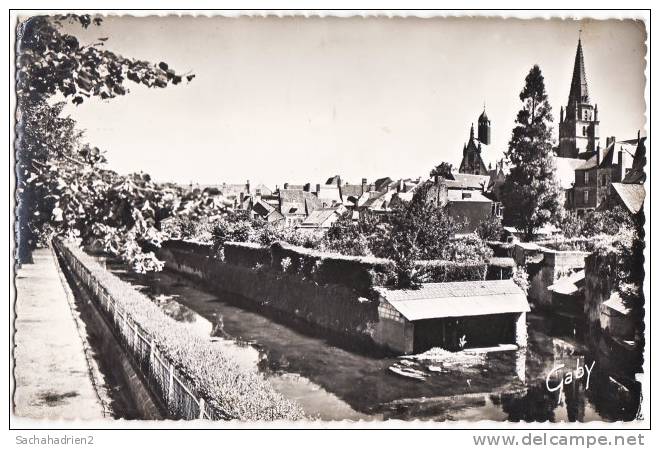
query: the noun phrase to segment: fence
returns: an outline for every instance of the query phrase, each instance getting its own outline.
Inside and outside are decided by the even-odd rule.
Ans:
[[[158,342],[153,338],[120,306],[83,263],[65,246],[55,240],[54,245],[59,254],[63,257],[72,275],[85,286],[115,332],[121,343],[152,391],[162,402],[171,418],[188,420],[197,419],[208,419],[213,420],[230,419],[225,413],[215,409],[205,402],[204,398],[194,393],[189,381],[180,373],[173,362],[159,350]]]

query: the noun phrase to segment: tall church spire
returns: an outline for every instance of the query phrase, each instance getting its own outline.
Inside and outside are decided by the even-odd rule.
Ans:
[[[583,52],[581,42],[581,38],[579,38],[575,59],[572,79],[568,103],[569,107],[577,103],[589,103],[589,98],[587,81],[586,77]]]
[[[580,36],[578,41],[568,101],[567,105],[560,117],[559,134],[559,148],[557,153],[560,157],[577,158],[580,154],[584,155],[594,151],[598,148],[599,136],[599,129],[598,110],[592,104],[589,96],[582,45]]]

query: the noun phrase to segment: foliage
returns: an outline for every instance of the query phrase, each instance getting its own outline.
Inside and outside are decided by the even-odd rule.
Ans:
[[[527,294],[530,285],[528,273],[524,265],[517,265],[513,273],[512,279],[516,285],[520,288]]]
[[[611,283],[613,290],[619,293],[624,304],[631,309],[641,322],[643,311],[644,294],[642,289],[645,274],[644,263],[644,254],[645,244],[642,223],[637,223],[636,227],[622,227],[608,239],[601,239],[598,243],[594,253],[609,262],[603,265],[603,271],[599,274],[601,279],[608,279]]]
[[[393,275],[387,275],[395,286],[408,287],[417,285],[429,273],[422,272],[417,262],[421,260],[441,260],[470,263],[485,263],[492,255],[492,250],[476,234],[458,239],[453,238],[459,226],[433,199],[432,184],[428,183],[419,187],[410,204],[400,203],[393,205],[391,213],[378,217],[367,215],[354,222],[348,217],[342,218],[333,224],[325,235],[306,230],[274,226],[259,219],[251,219],[230,214],[223,215],[214,222],[212,232],[215,251],[224,258],[223,248],[226,242],[247,242],[268,246],[276,242],[282,242],[301,247],[348,256],[373,256],[394,261]]]
[[[416,265],[419,272],[419,277],[422,282],[444,282],[475,281],[486,279],[487,265],[485,262],[470,261],[468,262],[459,262],[439,260],[433,261],[418,261]]]
[[[492,216],[487,219],[480,222],[477,227],[475,231],[478,236],[482,239],[486,241],[501,241],[504,235],[504,230],[502,224],[502,220],[498,217]]]
[[[487,262],[493,255],[493,250],[487,245],[485,241],[480,238],[475,234],[469,234],[469,235],[449,240],[444,246],[441,251],[439,259],[458,262]]]
[[[522,108],[518,113],[506,156],[511,167],[503,185],[501,191],[505,214],[505,222],[524,232],[526,240],[531,239],[534,231],[547,223],[554,221],[561,213],[561,189],[555,175],[556,170],[552,146],[552,117],[541,69],[535,65],[530,71],[525,80],[525,85],[520,94]]]
[[[438,165],[429,173],[431,177],[439,176],[448,179],[452,179],[452,165],[446,162],[442,162]]]
[[[84,244],[96,245],[123,258],[139,271],[158,269],[161,265],[151,253],[143,253],[142,246],[158,246],[162,237],[154,225],[174,207],[175,194],[169,189],[162,189],[151,181],[148,175],[140,174],[122,176],[105,168],[106,159],[102,151],[84,142],[82,133],[71,118],[62,116],[63,102],[53,103],[52,98],[58,94],[75,104],[81,104],[84,97],[113,98],[126,93],[125,79],[152,87],[163,87],[180,82],[180,78],[163,63],[156,66],[143,61],[128,59],[101,48],[106,44],[102,41],[89,46],[82,45],[76,37],[61,33],[61,24],[66,21],[79,24],[84,27],[101,25],[101,19],[85,15],[32,16],[19,25],[17,44],[17,99],[18,137],[16,142],[17,208],[17,234],[19,263],[30,261],[32,248],[48,243],[54,234],[74,238]]]
[[[607,235],[613,235],[619,232],[619,228],[633,228],[635,224],[633,218],[623,207],[618,205],[598,211],[590,211],[581,217],[576,214],[566,213],[559,223],[564,235],[568,238],[572,238],[585,237],[589,238],[604,234]]]
[[[371,220],[363,219],[354,224],[350,216],[343,216],[332,225],[326,234],[322,244],[323,249],[330,252],[335,252],[340,254],[356,256],[366,256],[371,255],[370,244],[368,236],[373,230]]]
[[[157,342],[157,347],[191,382],[194,389],[204,397],[207,403],[230,419],[253,420],[301,419],[304,413],[298,404],[286,399],[256,372],[242,369],[229,357],[224,353],[221,346],[214,344],[207,338],[201,338],[189,329],[186,324],[175,320],[167,315],[147,297],[103,268],[91,257],[69,242],[65,242],[61,245],[84,266],[94,280],[134,322],[138,324],[145,333]]]
[[[127,94],[126,80],[152,87],[165,87],[169,84],[179,84],[183,78],[162,61],[158,65],[143,61],[124,57],[105,49],[105,39],[90,45],[82,45],[76,37],[61,32],[62,23],[78,23],[83,28],[87,28],[91,25],[100,26],[103,18],[86,15],[65,14],[67,15],[33,16],[21,23],[17,33],[17,93],[20,108],[22,101],[41,101],[58,93],[71,100],[72,104],[80,104],[87,98],[95,96],[105,100]],[[191,74],[186,77],[189,82],[195,76]]]
[[[165,232],[166,232],[169,238],[189,240],[190,239],[194,239],[203,242],[212,242],[212,237],[213,223],[208,216],[203,216],[196,218],[191,217],[190,215],[178,215],[173,218],[171,224],[168,225],[166,229],[160,229]]]
[[[417,260],[429,260],[442,258],[444,249],[459,227],[452,218],[447,215],[443,207],[435,202],[431,193],[433,188],[432,184],[426,183],[418,187],[410,204],[404,204],[400,203],[392,206],[392,211],[374,229],[374,234],[370,238],[371,250],[374,256],[394,260],[396,278],[395,285],[403,288],[416,286],[421,282],[420,277],[421,273],[416,265]]]

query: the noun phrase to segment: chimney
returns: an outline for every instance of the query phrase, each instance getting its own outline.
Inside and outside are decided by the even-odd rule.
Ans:
[[[367,191],[367,178],[362,178],[361,183],[361,192],[364,193]]]
[[[403,179],[401,179],[398,181],[397,188],[397,193],[401,193],[402,192],[404,188],[404,184]]]
[[[249,195],[250,191],[250,183],[249,178],[246,182],[246,191]]]
[[[320,184],[317,183],[316,186],[316,191],[317,195],[319,194],[321,189]]]
[[[261,200],[262,193],[261,189],[255,189],[255,199],[257,200]]]

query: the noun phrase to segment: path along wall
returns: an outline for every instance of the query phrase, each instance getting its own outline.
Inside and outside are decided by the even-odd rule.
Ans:
[[[235,294],[261,309],[274,310],[289,318],[295,319],[332,332],[339,336],[349,336],[354,341],[382,346],[382,334],[391,320],[381,304],[381,299],[373,287],[385,285],[392,273],[393,263],[386,259],[347,256],[319,252],[278,242],[268,247],[247,243],[227,242],[224,246],[224,261],[214,257],[211,245],[175,240],[164,242],[157,256],[165,262],[167,268],[196,277],[202,280],[213,290]],[[486,264],[426,263],[424,267],[430,277],[428,281],[484,280],[486,273]]]
[[[185,325],[169,317],[147,297],[107,271],[75,245],[61,240],[54,240],[54,246],[70,273],[84,285],[98,308],[111,325],[112,330],[156,397],[165,405],[171,418],[188,420],[197,419],[226,420],[230,419],[257,420],[296,419],[302,417],[302,410],[297,404],[287,400],[278,393],[258,374],[241,370],[236,363],[222,354],[221,348],[191,332]]]

